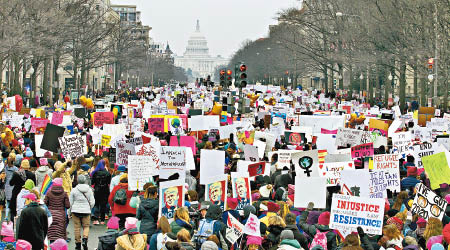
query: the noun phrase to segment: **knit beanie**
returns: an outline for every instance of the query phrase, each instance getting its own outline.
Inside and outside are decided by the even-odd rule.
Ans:
[[[321,213],[318,219],[318,224],[321,225],[329,225],[330,219],[330,212],[326,211]]]
[[[24,188],[28,190],[33,190],[31,189],[35,188],[35,184],[33,180],[29,179],[27,181],[26,179],[24,186],[23,184],[23,188]]]
[[[44,166],[48,165],[48,161],[47,158],[40,158],[39,161],[40,165],[43,166]]]
[[[201,246],[201,250],[218,250],[218,247],[216,243],[212,241],[205,241]]]
[[[262,243],[262,237],[258,236],[254,236],[250,235],[248,236],[247,237],[247,243],[246,241],[247,246],[250,245],[261,245]]]
[[[281,241],[285,239],[294,239],[294,235],[292,231],[290,230],[283,230],[280,235],[280,239]]]
[[[407,170],[407,174],[408,178],[410,176],[415,176],[413,177],[417,176],[417,168],[415,167],[408,167]]]
[[[57,239],[57,240],[53,242],[50,246],[52,250],[68,250],[68,246],[66,240],[62,239]]]
[[[115,216],[113,216],[108,220],[107,227],[109,229],[117,229],[115,230],[119,229],[119,218]]]
[[[427,249],[431,249],[433,245],[438,244],[436,243],[440,243],[440,245],[443,241],[443,236],[441,235],[437,235],[439,236],[433,236],[429,238],[426,244]]]
[[[450,223],[448,223],[448,225],[447,223],[443,229],[443,232],[442,232],[444,240],[450,245]]]
[[[396,217],[392,217],[390,218],[386,221],[386,225],[394,224],[398,229],[401,232],[403,228],[403,221],[400,219]]]

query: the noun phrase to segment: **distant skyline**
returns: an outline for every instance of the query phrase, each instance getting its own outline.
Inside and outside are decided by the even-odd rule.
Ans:
[[[268,35],[269,25],[277,24],[276,16],[279,11],[287,8],[300,6],[300,0],[229,0],[225,1],[209,0],[111,0],[111,4],[123,4],[136,5],[141,14],[142,24],[151,26],[150,36],[157,42],[166,44],[168,42],[173,52],[178,55],[183,55],[189,36],[195,31],[196,19],[200,20],[200,27],[201,33],[205,36],[208,41],[208,45],[211,56],[220,55],[224,57],[231,57],[235,51],[239,49],[243,41],[250,39],[254,40]]]

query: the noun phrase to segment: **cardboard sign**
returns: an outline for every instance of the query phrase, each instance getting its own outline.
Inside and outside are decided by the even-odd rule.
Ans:
[[[157,168],[152,159],[148,156],[128,155],[128,190],[138,190],[142,191],[145,184],[151,180],[152,176],[159,174]]]
[[[14,127],[21,128],[23,123],[24,123],[24,118],[23,120],[24,115],[13,115],[10,121],[10,126],[14,128]]]
[[[244,145],[244,150],[245,160],[248,161],[255,162],[259,161],[258,149],[257,147],[252,145],[246,145],[248,144]]]
[[[172,133],[176,135],[183,134],[183,124],[182,119],[178,118],[169,118],[168,121],[169,129]]]
[[[428,221],[429,218],[436,218],[442,220],[443,216],[444,216],[447,205],[448,205],[445,199],[437,195],[430,189],[421,183],[416,184],[416,190],[417,192],[411,207],[411,213],[416,214]]]
[[[86,136],[82,136],[77,134],[73,134],[75,135],[71,135],[58,138],[61,149],[65,159],[75,159],[80,156],[82,156],[87,153],[86,138]]]
[[[140,155],[147,156],[151,157],[152,160],[159,170],[160,166],[160,151],[161,145],[158,138],[154,137],[149,143],[141,145],[135,146],[135,149],[136,155]]]
[[[301,208],[307,207],[309,202],[314,202],[315,208],[326,208],[326,178],[318,177],[307,178],[303,178],[296,176],[295,181],[294,206],[295,207],[303,207]],[[309,190],[306,193],[305,190]]]
[[[163,132],[164,130],[164,118],[149,118],[148,121],[148,127],[149,133],[153,134],[155,132]]]
[[[60,145],[59,140],[55,139],[63,136],[65,131],[65,128],[61,127],[48,123],[45,129],[45,132],[42,141],[41,145],[41,149],[43,149],[56,153],[58,153],[58,148],[60,148]]]
[[[319,164],[318,155],[318,151],[316,150],[311,150],[309,151],[305,151],[293,153],[291,157],[293,162],[295,166],[295,170],[298,177],[304,178],[315,177],[319,177],[319,173],[318,168]]]
[[[431,188],[434,190],[440,187],[440,184],[446,183],[450,183],[450,168],[448,164],[448,160],[447,156],[448,152],[443,152],[432,155],[423,157],[422,158],[423,165],[431,184]]]
[[[339,128],[336,135],[336,140],[335,144],[336,146],[347,147],[347,145],[353,146],[362,144],[362,138],[366,131],[359,130],[347,128]]]
[[[265,172],[266,162],[262,161],[264,162],[260,162],[251,164],[248,165],[248,172],[250,177],[253,177],[259,175],[263,175]]]
[[[128,156],[130,155],[134,155],[135,153],[135,147],[134,145],[122,142],[117,142],[116,149],[116,162],[119,166],[121,165],[128,166]]]
[[[110,147],[111,137],[112,136],[106,135],[102,135],[101,140],[101,146],[106,147]]]
[[[251,197],[251,190],[250,186],[249,173],[245,173],[233,172],[231,174],[232,192],[232,196],[233,198],[237,198],[238,202],[238,207],[237,205],[236,210],[243,210],[245,206],[250,205],[251,205],[252,202]]]
[[[113,112],[95,112],[94,115],[94,126],[99,127],[103,126],[103,124],[114,124],[114,116]]]
[[[185,195],[184,190],[184,180],[177,180],[171,181],[160,182],[159,197],[161,197],[159,200],[159,217],[164,216],[169,219],[173,219],[176,209],[184,205],[184,199]]]
[[[131,144],[135,146],[142,145],[143,143],[143,141],[142,136],[137,136],[139,137],[129,138],[131,139],[126,139],[126,141],[124,142]]]
[[[231,244],[233,244],[243,235],[244,231],[244,225],[239,222],[239,220],[238,220],[231,215],[231,213],[228,213],[227,224],[226,232],[225,237]]]
[[[392,139],[393,153],[402,154],[407,154],[411,152],[413,144],[412,143],[412,139],[411,132],[407,131],[408,132],[393,133],[392,135]]]
[[[373,143],[365,143],[367,144],[362,144],[352,147],[351,148],[351,154],[353,159],[356,158],[362,158],[372,156],[374,155],[374,152]]]
[[[205,201],[211,201],[212,203],[221,207],[222,211],[225,211],[226,209],[225,205],[226,201],[228,187],[227,189],[227,182],[228,180],[227,175],[223,174],[219,174],[219,175],[207,177],[205,181],[206,182],[205,187]]]
[[[385,200],[380,198],[372,198],[372,199],[353,196],[342,195],[338,194],[333,194],[330,217],[330,228],[333,229],[346,231],[348,230],[356,232],[357,227],[362,227],[365,233],[370,234],[381,235],[383,226],[384,208]]]
[[[386,190],[388,189],[392,189],[392,187],[399,187],[400,185],[400,180],[397,174],[393,174],[388,170],[374,170],[370,172],[369,193],[370,191],[369,197],[372,198],[386,198],[387,194]]]
[[[341,172],[343,170],[348,170],[355,169],[355,167],[353,163],[353,161],[345,161],[343,162],[323,162],[325,163],[319,165],[320,178],[321,177],[325,177],[326,179],[326,185],[329,186],[336,186],[340,184]]]
[[[413,148],[413,153],[415,161],[415,166],[419,168],[423,168],[423,166],[422,157],[423,157],[435,154],[437,151],[436,146],[435,148],[434,144],[428,143],[424,143],[422,144],[414,145]]]
[[[160,156],[160,178],[167,179],[171,175],[175,173],[183,173],[186,169],[186,151],[185,147],[180,147],[162,146]]]
[[[396,154],[384,154],[382,155],[374,155],[373,158],[373,170],[375,171],[380,170],[384,170],[385,175],[390,175],[385,177],[390,180],[387,184],[387,188],[393,191],[396,190],[394,191],[400,192],[400,184],[399,161],[399,156]]]

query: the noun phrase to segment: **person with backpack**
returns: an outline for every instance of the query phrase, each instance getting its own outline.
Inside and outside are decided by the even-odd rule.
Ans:
[[[83,248],[87,250],[87,245],[89,233],[91,209],[95,206],[95,199],[92,190],[86,183],[86,177],[83,175],[78,175],[77,181],[78,185],[74,188],[72,190],[69,197],[70,207],[70,211],[72,215],[72,219],[74,226],[75,242],[76,246],[75,250],[81,250],[81,246],[83,243]],[[80,231],[83,227],[83,239],[81,239],[81,235]]]
[[[226,225],[221,221],[222,217],[222,211],[219,205],[212,204],[209,207],[206,214],[205,219],[200,220],[199,225],[197,232],[194,236],[194,241],[196,245],[197,249],[207,240],[207,238],[213,234],[217,236],[219,240],[225,232]]]
[[[310,244],[310,248],[314,247],[314,246],[318,245],[322,246],[326,250],[335,250],[337,247],[337,237],[335,233],[329,228],[330,214],[328,211],[322,212],[319,216],[317,224],[311,225],[307,224],[306,220],[307,220],[309,212],[314,208],[314,203],[310,202],[305,211],[301,215],[299,220],[299,224],[300,228],[312,238],[312,242]]]
[[[94,187],[94,195],[96,204],[95,205],[96,209],[95,210],[95,218],[92,225],[98,225],[100,220],[100,224],[104,225],[105,217],[107,210],[108,197],[110,192],[109,189],[109,185],[111,181],[111,176],[109,172],[105,168],[105,160],[100,160],[94,170],[91,174],[92,180],[92,184]]]
[[[115,250],[115,246],[117,242],[117,238],[121,235],[119,231],[119,218],[115,216],[114,216],[109,219],[109,220],[107,224],[107,231],[102,235],[98,237],[98,245],[97,250]]]
[[[151,185],[146,189],[144,194],[144,198],[141,202],[137,210],[136,218],[141,221],[140,228],[140,233],[147,234],[148,236],[147,240],[150,242],[151,236],[156,232],[157,228],[157,223],[159,210],[158,193],[158,187]]]
[[[108,204],[109,202],[111,208],[112,214],[116,216],[120,219],[119,222],[119,226],[122,230],[124,228],[126,217],[134,217],[136,214],[136,209],[130,206],[130,201],[134,193],[134,192],[128,190],[128,174],[123,174],[120,179],[120,182],[113,190],[109,195],[108,200]]]

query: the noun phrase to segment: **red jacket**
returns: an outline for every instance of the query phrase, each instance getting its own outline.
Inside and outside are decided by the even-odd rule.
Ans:
[[[135,191],[129,191],[128,188],[128,183],[120,183],[116,186],[115,186],[109,196],[108,201],[110,205],[111,209],[113,215],[122,214],[136,214],[136,209],[131,207],[130,206],[129,204],[131,199],[134,192]],[[126,205],[120,205],[114,202],[113,199],[115,195],[115,193],[120,189],[125,189],[127,190],[126,195],[127,193],[127,201]]]

